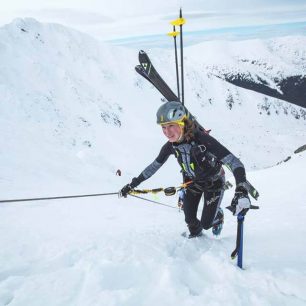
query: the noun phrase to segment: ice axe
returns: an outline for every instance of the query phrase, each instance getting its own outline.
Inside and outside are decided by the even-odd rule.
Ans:
[[[237,216],[237,230],[236,243],[236,247],[232,253],[231,254],[231,258],[234,259],[237,257],[237,266],[242,269],[243,267],[243,228],[245,216],[248,211],[250,209],[259,209],[259,206],[254,205],[250,205],[249,209],[243,209]],[[256,200],[258,199],[259,195],[258,191],[247,181],[245,186],[249,194]],[[235,210],[235,207],[231,206],[229,206],[225,208],[229,209],[233,214]]]

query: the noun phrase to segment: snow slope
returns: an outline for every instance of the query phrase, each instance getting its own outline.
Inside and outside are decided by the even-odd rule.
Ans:
[[[305,120],[281,113],[261,114],[257,104],[264,99],[262,95],[233,86],[206,72],[203,51],[222,55],[222,50],[235,49],[235,43],[220,42],[210,46],[186,48],[186,95],[189,107],[203,125],[213,130],[212,134],[242,158],[248,169],[262,169],[255,172],[248,172],[248,178],[260,191],[260,211],[252,212],[246,217],[245,240],[245,271],[238,270],[229,257],[235,243],[236,220],[227,212],[224,231],[218,240],[208,231],[204,237],[192,241],[183,239],[180,234],[185,228],[183,214],[176,209],[156,205],[133,198],[121,199],[111,197],[50,201],[0,205],[0,305],[117,305],[197,305],[204,302],[209,305],[306,305],[305,236],[305,185],[301,169],[305,169],[305,153],[296,154],[289,162],[273,166],[305,142]],[[115,192],[154,159],[164,141],[159,127],[155,125],[155,112],[160,103],[160,95],[134,72],[133,67],[137,62],[137,50],[121,48],[102,44],[88,36],[59,25],[39,23],[32,19],[19,19],[0,29],[0,164],[1,168],[0,181],[1,199],[89,193]],[[180,178],[175,160],[171,159],[154,177],[144,183],[142,187],[163,187],[179,184]],[[172,51],[154,49],[149,52],[159,70],[172,87],[175,81]],[[175,206],[177,199],[159,196],[157,200]],[[275,99],[268,99],[272,103],[298,110],[293,106]],[[233,194],[233,189],[225,195],[224,206],[229,204]],[[235,101],[231,108],[226,99],[230,91]],[[227,64],[231,59],[227,52],[222,56]],[[122,177],[114,176],[119,167],[122,171]],[[255,41],[247,41],[251,48]],[[250,50],[244,45],[246,54]]]
[[[179,235],[185,228],[183,214],[177,210],[132,198],[120,199],[114,197],[36,202],[25,204],[2,204],[0,208],[1,269],[0,274],[0,305],[29,305],[33,306],[76,305],[84,306],[105,305],[125,306],[144,305],[198,305],[202,303],[208,305],[306,305],[306,279],[305,238],[306,194],[302,169],[306,168],[306,155],[301,153],[288,162],[272,168],[247,174],[260,192],[260,211],[252,211],[246,216],[244,270],[239,270],[229,256],[235,245],[236,221],[230,213],[226,211],[224,231],[218,240],[208,230],[202,238],[189,240]],[[233,191],[227,191],[223,205],[230,203]],[[158,197],[160,201],[174,205],[175,199]]]

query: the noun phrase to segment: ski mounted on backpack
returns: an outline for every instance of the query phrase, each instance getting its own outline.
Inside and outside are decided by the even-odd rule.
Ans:
[[[175,94],[161,77],[156,70],[152,64],[147,54],[142,49],[139,53],[139,60],[140,64],[135,67],[136,71],[154,85],[159,92],[169,101],[176,101],[181,102],[184,106],[184,88],[183,55],[183,26],[186,21],[182,15],[182,10],[180,7],[179,18],[170,22],[173,27],[173,32],[167,34],[174,39],[175,61],[177,84],[177,95]],[[180,55],[181,76],[181,95],[180,92],[179,75],[178,64],[177,47],[176,38],[179,34],[180,40]],[[176,30],[176,26],[180,26],[180,30],[178,33]]]
[[[157,71],[153,65],[149,57],[145,51],[141,50],[140,49],[138,57],[140,64],[135,67],[135,70],[142,76],[146,79],[164,96],[167,101],[176,101],[180,102],[179,98],[177,96],[170,88],[162,78]]]
[[[153,65],[148,55],[145,51],[141,50],[140,49],[138,57],[140,64],[135,67],[136,72],[138,73],[153,85],[164,97],[168,101],[174,101],[181,102],[180,100],[163,79],[157,71]],[[211,130],[207,130],[201,126],[192,114],[188,110],[189,116],[188,114],[188,119],[192,120],[195,124],[197,129],[208,134]]]
[[[175,57],[176,69],[177,85],[178,95],[176,95],[163,79],[157,71],[153,65],[148,55],[145,51],[141,50],[140,49],[138,57],[140,65],[135,66],[136,73],[138,73],[153,85],[163,96],[167,101],[174,101],[181,102],[184,106],[184,84],[183,61],[183,42],[182,27],[185,23],[185,20],[182,16],[182,10],[180,10],[179,18],[171,22],[173,27],[173,31],[167,35],[174,37],[175,47]],[[180,96],[179,82],[178,61],[177,57],[176,36],[180,33],[181,68],[181,94]],[[195,117],[186,109],[188,113],[187,118],[195,123],[196,130],[201,132],[208,133],[211,131],[207,130],[200,125],[197,121]],[[180,26],[180,32],[176,32],[175,26]]]

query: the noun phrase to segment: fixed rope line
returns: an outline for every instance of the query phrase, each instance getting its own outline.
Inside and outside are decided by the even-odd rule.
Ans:
[[[130,196],[143,200],[153,203],[155,203],[155,204],[164,206],[169,207],[174,209],[178,209],[179,208],[170,205],[159,202],[152,200],[147,199],[136,195],[134,194],[129,194]]]
[[[175,208],[175,207],[155,201],[144,198],[135,195],[143,194],[147,194],[150,193],[155,194],[163,191],[166,196],[171,196],[175,194],[177,190],[184,189],[182,188],[187,188],[187,187],[194,182],[190,181],[189,181],[184,183],[177,187],[157,188],[153,189],[133,190],[129,193],[129,195],[154,203]],[[66,199],[73,198],[94,197],[101,196],[118,195],[119,197],[119,192],[113,192],[109,193],[101,193],[93,194],[75,195],[59,196],[49,197],[26,198],[16,199],[10,199],[0,200],[0,203],[6,203],[23,202],[34,201],[51,200]],[[225,187],[227,189],[231,187],[231,184],[227,182]],[[228,183],[230,186],[227,186]]]
[[[74,198],[93,197],[99,196],[114,195],[118,195],[118,192],[114,192],[110,193],[103,193],[95,194],[77,195],[62,196],[50,197],[45,197],[33,198],[15,199],[0,200],[0,203],[5,203],[22,202],[33,201],[52,200],[63,199]]]
[[[119,195],[119,193],[117,192],[112,192],[110,193],[102,193],[94,194],[74,195],[61,196],[47,197],[26,198],[16,199],[10,199],[0,200],[0,203],[6,203],[23,202],[36,201],[51,200],[66,199],[73,198],[94,197],[100,196],[115,195]],[[153,194],[167,190],[167,187],[166,189],[162,188],[155,188],[157,189],[143,190],[134,190],[133,193],[136,194],[144,194],[151,193]],[[171,189],[175,188],[175,189],[180,187],[170,187]],[[155,202],[157,203],[155,204],[163,204],[161,203]],[[150,201],[150,200],[143,198],[145,200]]]

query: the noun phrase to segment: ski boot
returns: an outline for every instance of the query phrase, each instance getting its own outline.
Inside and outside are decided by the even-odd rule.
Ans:
[[[202,230],[203,229],[199,220],[196,220],[188,224],[188,226],[190,234],[188,235],[188,239],[189,239],[202,236],[203,235]]]
[[[224,218],[224,214],[222,209],[220,207],[218,211],[218,212],[213,224],[215,224],[212,227],[212,232],[214,236],[219,236],[223,228]]]

